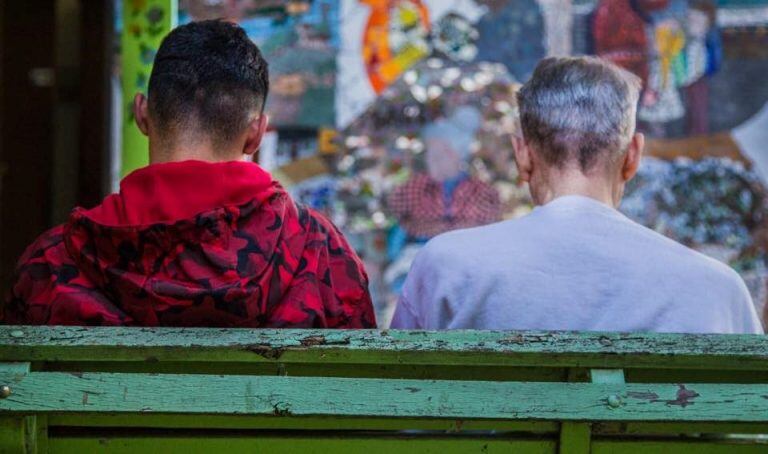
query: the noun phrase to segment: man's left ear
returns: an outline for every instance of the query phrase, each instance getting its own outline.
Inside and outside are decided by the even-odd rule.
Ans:
[[[263,113],[259,117],[250,121],[246,135],[246,139],[243,148],[243,154],[250,156],[257,152],[261,144],[262,139],[266,131],[268,124],[268,116]]]
[[[632,179],[637,174],[644,149],[645,143],[644,135],[640,133],[635,133],[628,148],[621,170],[621,176],[623,181],[626,182]]]
[[[137,93],[134,98],[133,105],[133,111],[136,124],[139,129],[145,136],[149,136],[149,124],[148,103],[148,99],[143,93]]]

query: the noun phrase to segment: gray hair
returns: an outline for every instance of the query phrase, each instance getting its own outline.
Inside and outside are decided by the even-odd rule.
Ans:
[[[637,106],[641,87],[641,79],[609,62],[595,57],[555,57],[541,60],[531,78],[520,90],[517,95],[522,130],[525,140],[550,164],[561,168],[577,161],[583,173],[590,170],[604,153],[613,159],[624,155],[635,131]]]

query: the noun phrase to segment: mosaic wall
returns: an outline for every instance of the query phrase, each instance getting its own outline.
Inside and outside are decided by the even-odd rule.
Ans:
[[[416,251],[427,238],[444,230],[516,217],[531,209],[525,188],[518,186],[509,137],[516,132],[514,90],[529,77],[537,61],[548,55],[598,54],[636,73],[644,83],[639,113],[640,127],[650,138],[648,152],[665,160],[648,159],[621,209],[638,221],[734,266],[747,280],[758,304],[764,304],[768,221],[765,184],[768,179],[768,83],[768,0],[322,0],[306,1],[246,0],[181,0],[178,5],[178,22],[219,17],[238,22],[261,48],[270,64],[272,90],[267,108],[275,129],[261,151],[273,170],[305,202],[327,213],[348,235],[365,258],[380,315],[384,320]],[[141,34],[151,33],[153,1],[133,0],[124,24],[131,35],[135,24],[143,24]],[[140,48],[141,39],[132,40],[137,63],[122,83],[139,83],[153,47]],[[483,207],[462,218],[455,210],[462,206]],[[462,199],[469,184],[482,199]]]

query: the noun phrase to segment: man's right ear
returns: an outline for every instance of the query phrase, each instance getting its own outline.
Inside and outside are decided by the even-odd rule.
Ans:
[[[512,139],[515,159],[518,170],[518,183],[530,182],[531,176],[533,169],[533,160],[531,155],[531,151],[525,140],[522,136],[515,135]]]
[[[254,162],[258,162],[259,156],[257,154],[261,145],[261,142],[266,132],[269,120],[267,114],[263,113],[257,118],[251,120],[248,126],[242,152],[245,155],[252,155]]]
[[[148,99],[143,93],[137,93],[134,98],[133,105],[133,111],[136,124],[139,129],[145,136],[149,135],[148,105]]]
[[[635,133],[628,147],[628,150],[622,164],[621,173],[621,177],[624,182],[627,182],[635,176],[639,168],[640,162],[643,154],[645,143],[644,135],[641,133]]]

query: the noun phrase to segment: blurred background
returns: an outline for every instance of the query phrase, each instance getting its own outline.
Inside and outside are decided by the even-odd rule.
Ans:
[[[638,113],[640,129],[649,136],[648,157],[621,207],[627,215],[650,227],[733,266],[746,280],[761,313],[767,299],[768,203],[768,0],[30,0],[0,2],[0,284],[6,289],[15,262],[26,245],[47,228],[64,221],[73,206],[93,206],[117,188],[121,176],[147,163],[146,144],[132,122],[129,105],[134,93],[145,90],[154,54],[163,36],[178,23],[219,17],[239,23],[261,48],[270,64],[272,90],[267,108],[273,124],[257,158],[301,201],[327,214],[342,228],[366,262],[379,318],[385,324],[414,255],[427,239],[444,231],[516,217],[531,210],[525,187],[519,187],[509,138],[517,132],[514,92],[544,56],[592,54],[610,59],[642,77],[644,88]],[[456,188],[468,181],[494,195],[483,202],[463,200]],[[428,138],[435,131],[449,131],[452,147],[434,147]],[[414,183],[425,180],[438,188],[436,193],[413,191]]]

